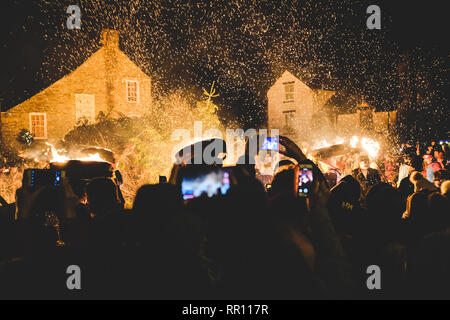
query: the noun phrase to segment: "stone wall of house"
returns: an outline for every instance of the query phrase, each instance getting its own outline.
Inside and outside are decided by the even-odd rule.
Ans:
[[[274,129],[279,129],[281,134],[290,136],[294,138],[302,136],[307,137],[311,135],[312,124],[313,116],[321,111],[326,101],[336,93],[334,91],[320,90],[314,90],[290,73],[286,71],[275,83],[268,91],[268,127]],[[295,111],[295,119],[294,132],[289,132],[286,127],[286,115],[283,113],[291,110]],[[294,99],[291,101],[286,101],[285,83],[289,83],[294,81]]]
[[[134,64],[118,47],[118,34],[114,41],[104,42],[102,47],[80,66],[72,72],[37,94],[6,112],[2,113],[2,125],[3,137],[7,142],[14,143],[21,129],[31,130],[29,113],[46,113],[47,121],[47,140],[53,142],[61,139],[76,126],[76,109],[75,94],[87,94],[94,95],[95,105],[95,116],[102,112],[116,118],[121,114],[128,116],[142,116],[150,110],[152,104],[151,79]],[[127,102],[126,80],[137,80],[139,85],[139,102]],[[113,29],[106,32],[115,33]]]
[[[117,116],[120,112],[128,116],[141,116],[148,113],[151,109],[152,103],[151,78],[143,72],[122,52],[116,48],[112,50],[106,50],[105,57],[105,69],[107,75],[113,73],[114,75],[110,82],[112,85],[108,94],[113,102],[112,115]],[[139,85],[139,98],[138,102],[128,102],[126,96],[126,80],[137,80]],[[108,61],[112,60],[115,61],[112,71],[108,65]],[[109,105],[107,100],[103,105]]]
[[[341,114],[337,116],[336,125],[335,130],[338,136],[349,136],[358,134],[360,130],[360,116],[359,112],[354,112],[356,113],[345,114]]]
[[[337,117],[336,130],[337,134],[346,135],[360,134],[363,129],[360,122],[360,111],[358,110],[357,112],[349,114],[342,114]],[[371,110],[373,118],[373,127],[371,130],[381,133],[386,133],[390,130],[395,126],[396,120],[396,111],[386,112],[376,112],[373,110]]]
[[[337,91],[325,90],[318,89],[314,90],[314,113],[320,113],[325,104],[336,92]]]
[[[268,126],[272,129],[278,129],[280,133],[289,135],[288,128],[286,126],[286,116],[284,112],[291,111],[295,111],[294,127],[301,131],[306,130],[306,126],[313,112],[313,90],[307,86],[289,72],[285,72],[268,91]],[[285,83],[291,83],[292,81],[294,85],[293,98],[292,100],[286,100]]]
[[[374,112],[373,120],[374,124],[374,130],[380,132],[387,132],[385,131],[390,130],[395,126],[396,122],[396,119],[397,111],[392,111],[390,112]]]

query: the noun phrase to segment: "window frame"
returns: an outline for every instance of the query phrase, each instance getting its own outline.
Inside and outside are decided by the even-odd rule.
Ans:
[[[125,90],[125,96],[126,102],[131,103],[139,103],[140,101],[140,95],[139,84],[139,80],[126,79],[125,82],[126,83]],[[136,101],[133,101],[129,100],[130,96],[129,95],[129,84],[131,83],[135,83],[136,85]]]
[[[75,123],[78,123],[82,118],[88,119],[88,123],[91,124],[95,123],[96,121],[96,113],[95,115],[96,107],[95,94],[89,94],[79,93],[75,93]],[[77,96],[89,96],[93,97],[93,108],[91,111],[91,118],[93,119],[90,119],[84,116],[82,117],[77,117],[78,113],[79,113],[77,102]]]
[[[283,82],[284,96],[284,102],[286,103],[295,101],[295,81],[290,81],[288,82]],[[286,90],[288,86],[291,87],[292,87],[292,91],[288,91]],[[291,97],[293,98],[289,99],[288,98],[288,94],[290,98]]]
[[[29,130],[31,134],[32,134],[34,139],[39,140],[44,140],[48,138],[47,127],[47,113],[37,112],[33,112],[29,113]],[[44,136],[42,137],[36,137],[34,133],[33,132],[33,126],[32,117],[35,116],[41,116],[43,115],[44,117]]]
[[[295,110],[289,109],[291,110],[286,110],[282,111],[282,113],[284,117],[284,122],[285,122],[283,127],[285,128],[294,130],[295,128],[297,117],[296,118],[297,110]]]

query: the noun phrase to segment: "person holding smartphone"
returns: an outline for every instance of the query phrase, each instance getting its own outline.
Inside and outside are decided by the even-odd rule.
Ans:
[[[319,276],[324,282],[331,295],[344,296],[351,294],[355,288],[352,276],[351,264],[347,261],[342,245],[333,225],[329,215],[327,206],[330,192],[323,174],[315,164],[309,160],[297,145],[287,137],[279,136],[279,153],[293,159],[299,164],[305,164],[312,167],[313,179],[314,182],[307,198],[308,204],[308,222],[311,229],[310,238],[316,254],[315,264],[321,266],[320,270],[316,270]],[[290,209],[295,211],[295,208]]]

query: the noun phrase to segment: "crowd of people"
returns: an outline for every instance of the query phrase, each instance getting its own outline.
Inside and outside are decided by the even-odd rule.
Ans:
[[[346,175],[320,171],[319,167],[307,158],[296,144],[286,137],[279,137],[280,153],[286,157],[279,164],[269,187],[262,184],[253,165],[245,161],[233,168],[233,185],[226,194],[209,198],[205,196],[185,201],[181,197],[179,180],[183,165],[174,165],[169,182],[142,186],[136,194],[132,209],[125,209],[114,178],[95,178],[88,182],[82,194],[75,194],[67,182],[57,187],[43,187],[32,190],[22,187],[17,190],[15,204],[0,200],[0,298],[75,298],[236,299],[361,298],[383,298],[450,297],[450,196],[449,149],[434,142],[425,149],[403,146],[401,156],[387,158],[374,168],[368,155],[358,155],[358,166]],[[314,183],[308,197],[300,197],[294,192],[296,167],[299,163],[313,166]],[[67,266],[78,265],[81,271],[81,290],[68,290],[67,285]],[[381,290],[370,290],[367,285],[368,267],[374,265],[381,269]]]

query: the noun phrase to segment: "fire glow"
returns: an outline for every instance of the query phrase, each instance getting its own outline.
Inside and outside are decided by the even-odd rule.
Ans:
[[[377,157],[380,150],[380,143],[370,138],[368,138],[364,137],[360,139],[359,137],[355,136],[354,136],[350,139],[349,143],[352,148],[356,148],[358,146],[358,142],[362,148],[366,151],[371,158],[375,158]]]
[[[86,156],[82,156],[76,157],[78,156],[69,157],[65,155],[63,155],[61,150],[57,150],[53,145],[47,143],[47,144],[50,148],[50,154],[51,152],[50,161],[51,163],[55,162],[59,163],[63,163],[71,160],[86,161],[105,162],[105,160],[101,158],[100,154],[99,153],[91,154]]]
[[[312,150],[314,150],[329,147],[335,145],[343,144],[345,141],[345,139],[337,137],[337,138],[332,141],[334,142],[330,142],[325,139],[316,143],[313,147]]]

